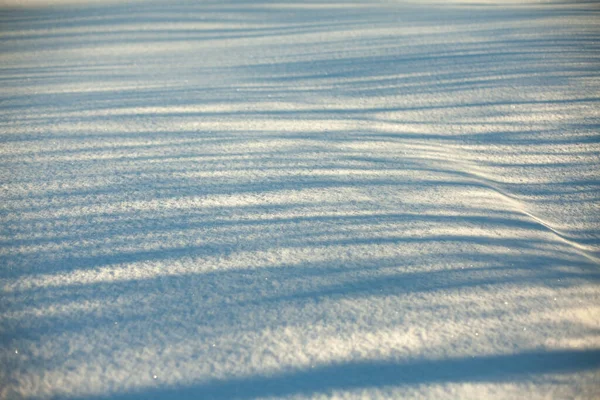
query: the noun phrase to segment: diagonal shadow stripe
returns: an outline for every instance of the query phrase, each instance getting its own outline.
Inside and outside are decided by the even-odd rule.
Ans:
[[[489,382],[520,381],[531,379],[532,375],[549,374],[565,374],[600,368],[600,348],[591,350],[571,350],[540,352],[526,352],[518,354],[435,360],[416,360],[407,362],[381,361],[367,361],[340,363],[287,373],[216,380],[189,386],[158,388],[150,388],[137,392],[125,393],[96,397],[96,399],[111,399],[116,400],[139,399],[250,399],[269,396],[280,397],[292,395],[307,395],[330,392],[334,390],[349,390],[376,387],[458,382]]]

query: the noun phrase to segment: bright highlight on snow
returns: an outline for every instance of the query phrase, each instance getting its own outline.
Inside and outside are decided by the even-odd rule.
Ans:
[[[600,167],[600,7],[593,1],[340,1],[312,2],[288,0],[165,1],[0,1],[0,398],[130,399],[381,398],[476,399],[600,398]]]

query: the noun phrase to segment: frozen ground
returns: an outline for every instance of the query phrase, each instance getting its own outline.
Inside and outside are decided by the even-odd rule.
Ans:
[[[231,0],[227,1],[153,1],[129,4],[93,2],[42,7],[43,1],[8,1],[0,6],[0,281],[0,397],[9,399],[53,397],[75,399],[433,398],[487,399],[600,397],[600,4],[593,2],[460,2]]]

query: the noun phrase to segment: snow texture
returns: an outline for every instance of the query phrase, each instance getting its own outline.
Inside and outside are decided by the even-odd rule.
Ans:
[[[0,2],[0,390],[1,398],[134,399],[375,398],[488,399],[600,398],[600,102],[600,3],[589,1],[434,1],[166,0],[138,2],[12,1]]]

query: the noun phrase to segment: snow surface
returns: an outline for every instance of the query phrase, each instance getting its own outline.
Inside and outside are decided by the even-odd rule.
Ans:
[[[0,31],[0,396],[7,399],[56,397],[78,399],[429,398],[435,399],[590,398],[600,397],[600,137],[600,3],[589,1],[377,1],[355,0],[316,2],[281,0],[102,2],[1,1]]]

